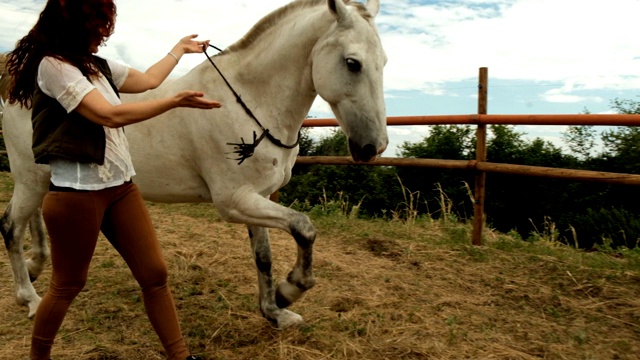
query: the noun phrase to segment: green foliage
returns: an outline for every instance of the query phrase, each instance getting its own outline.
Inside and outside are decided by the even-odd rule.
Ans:
[[[611,101],[611,106],[617,113],[622,114],[640,114],[640,101],[629,99],[621,99],[617,98]]]
[[[299,156],[306,156],[310,155],[314,145],[313,139],[310,136],[310,128],[302,128],[300,132],[299,147]]]
[[[487,177],[485,210],[487,214],[487,221],[499,231],[507,232],[514,229],[524,238],[537,231],[535,227],[541,227],[544,223],[547,216],[555,218],[559,215],[558,211],[562,211],[557,202],[564,198],[564,187],[567,182],[555,180],[495,173],[488,173]],[[490,130],[491,135],[487,143],[487,157],[490,162],[553,167],[571,167],[575,159],[562,154],[561,150],[550,143],[539,138],[529,141],[522,138],[524,134],[516,132],[513,126],[497,125],[491,125]]]
[[[610,170],[603,171],[611,171],[635,173],[639,173],[640,169],[640,128],[636,127],[616,127],[611,130],[604,131],[602,135],[602,139],[605,151],[603,155],[602,164]],[[612,108],[620,114],[640,114],[640,101],[636,101],[629,99],[614,99],[611,103]]]
[[[489,128],[491,133],[487,145],[487,157],[493,162],[516,163],[521,162],[522,155],[521,152],[526,144],[522,137],[525,134],[516,132],[513,126],[501,125],[491,125]]]
[[[319,143],[311,147],[309,153],[313,156],[345,156],[349,155],[349,151],[346,137],[344,133],[338,129],[332,130],[332,135],[328,137],[321,138]]]
[[[435,125],[431,127],[430,135],[424,138],[421,142],[414,144],[404,142],[400,147],[401,153],[401,157],[410,158],[454,159],[469,159],[473,157],[475,153],[473,148],[475,144],[474,132],[470,125]]]
[[[591,158],[596,142],[596,138],[597,132],[593,126],[569,126],[562,136],[564,141],[568,148],[580,158],[584,160]]]
[[[580,247],[588,249],[592,248],[599,244],[618,247],[621,246],[632,249],[640,246],[640,218],[635,214],[623,209],[609,208],[599,208],[595,209],[589,208],[582,213],[574,214],[572,223],[576,229],[576,237]]]
[[[602,171],[609,171],[631,173],[640,173],[640,128],[634,127],[618,127],[611,130],[604,131],[602,135],[602,139],[605,151],[601,163],[606,168]]]

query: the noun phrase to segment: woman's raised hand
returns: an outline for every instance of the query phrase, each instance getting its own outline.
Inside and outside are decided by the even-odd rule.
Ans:
[[[199,35],[195,34],[187,36],[183,38],[178,42],[178,46],[182,48],[184,53],[201,53],[205,51],[209,45],[210,40],[199,41],[193,40]]]

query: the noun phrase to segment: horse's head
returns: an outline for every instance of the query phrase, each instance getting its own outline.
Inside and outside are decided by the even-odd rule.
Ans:
[[[386,149],[388,142],[386,126],[386,112],[383,91],[383,68],[386,62],[386,57],[373,20],[379,9],[379,0],[368,0],[364,6],[360,3],[338,0],[328,0],[329,11],[335,19],[335,23],[324,36],[320,38],[313,50],[312,57],[312,75],[315,88],[318,94],[329,103],[342,129],[348,138],[350,151],[354,160],[368,162],[373,160]]]

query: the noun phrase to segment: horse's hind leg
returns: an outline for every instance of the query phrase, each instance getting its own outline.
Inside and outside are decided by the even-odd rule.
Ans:
[[[260,309],[264,317],[281,329],[302,322],[302,317],[294,312],[280,308],[275,304],[276,293],[272,275],[272,261],[268,230],[267,228],[255,226],[248,226],[249,236],[251,240],[252,250],[257,269],[259,292],[259,299]]]
[[[29,310],[28,316],[33,318],[41,299],[31,283],[39,276],[49,255],[49,251],[41,218],[40,206],[43,194],[21,198],[20,191],[14,191],[14,194],[3,215],[0,219],[0,231],[3,236],[10,260],[14,281],[16,300],[18,304],[27,306]],[[32,248],[32,257],[25,261],[23,251],[23,245],[26,229],[31,222]]]
[[[29,221],[29,226],[31,238],[31,257],[26,260],[29,275],[31,282],[35,281],[43,271],[46,261],[50,255],[50,251],[46,239],[46,233],[44,229],[44,224],[42,216],[42,208],[38,207],[35,213],[31,217]]]

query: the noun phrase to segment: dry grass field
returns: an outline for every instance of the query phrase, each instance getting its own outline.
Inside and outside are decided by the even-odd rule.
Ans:
[[[315,257],[316,287],[291,308],[307,320],[304,326],[278,331],[262,318],[258,309],[256,275],[244,226],[222,222],[209,204],[174,205],[148,204],[170,268],[170,278],[185,336],[193,353],[208,359],[589,359],[640,359],[640,250],[585,252],[547,241],[527,242],[486,230],[486,244],[480,247],[469,246],[471,226],[444,221],[417,220],[413,225],[395,221],[365,221],[338,214],[311,214],[318,229]],[[101,239],[94,257],[87,286],[71,306],[53,350],[53,359],[115,360],[120,359],[164,359],[163,351],[145,316],[138,288],[123,262],[105,239]],[[15,303],[9,262],[5,251],[0,258],[0,359],[27,359],[31,323],[26,310]],[[284,276],[294,261],[295,242],[282,231],[271,231],[275,275]],[[6,206],[11,190],[10,174],[0,173],[0,208]],[[40,294],[45,292],[50,275],[50,266],[34,284]]]

